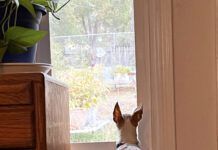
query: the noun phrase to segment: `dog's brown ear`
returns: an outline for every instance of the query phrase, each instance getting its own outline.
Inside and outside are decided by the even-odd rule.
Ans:
[[[131,122],[135,127],[138,126],[138,122],[141,120],[143,112],[143,107],[141,106],[140,108],[135,110],[131,118]]]
[[[122,115],[118,102],[117,102],[114,108],[113,115],[113,119],[116,124],[120,124],[118,123],[122,122],[123,118]]]

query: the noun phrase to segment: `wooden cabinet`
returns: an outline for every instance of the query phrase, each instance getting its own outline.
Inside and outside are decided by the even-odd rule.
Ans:
[[[20,74],[10,74],[0,75],[0,149],[20,149],[43,150],[69,150],[70,146],[69,118],[68,97],[68,91],[67,87],[63,84],[57,81],[46,75],[39,73],[24,73]]]

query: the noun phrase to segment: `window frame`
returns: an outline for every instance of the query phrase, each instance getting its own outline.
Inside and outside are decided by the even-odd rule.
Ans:
[[[142,147],[143,150],[176,150],[175,138],[175,134],[174,89],[173,64],[172,34],[172,0],[167,0],[163,1],[159,0],[134,0],[135,20],[136,50],[137,85],[138,105],[143,104],[144,115],[139,127],[139,135]],[[51,63],[49,37],[48,35],[38,46],[37,62],[47,63]],[[104,142],[100,143],[75,144],[71,143],[71,149],[83,150],[85,145],[91,149],[102,149],[101,146],[103,146],[104,150],[107,148],[115,147],[115,142]],[[39,29],[49,29],[49,22],[48,17],[44,17],[43,23]],[[100,147],[96,148],[96,144]]]
[[[143,119],[142,124],[138,130],[142,132],[140,135],[141,139],[143,139],[142,144],[143,150],[176,150],[175,115],[174,92],[174,79],[173,52],[172,29],[173,31],[172,22],[172,0],[135,0],[135,10],[136,50],[136,55],[138,74],[137,73],[138,100],[143,102],[144,110],[144,115],[145,119]]]

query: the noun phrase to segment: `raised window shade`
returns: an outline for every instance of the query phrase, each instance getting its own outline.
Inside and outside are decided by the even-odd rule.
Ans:
[[[137,106],[136,66],[135,47],[134,14],[133,0],[71,0],[69,4],[57,14],[61,21],[55,19],[51,14],[50,19],[50,31],[51,57],[53,68],[52,75],[69,85],[70,103],[70,129],[72,148],[77,149],[87,149],[93,146],[101,149],[100,142],[109,145],[103,149],[114,149],[114,144],[118,135],[117,130],[112,118],[112,114],[115,103],[118,101],[123,113],[132,113]]]

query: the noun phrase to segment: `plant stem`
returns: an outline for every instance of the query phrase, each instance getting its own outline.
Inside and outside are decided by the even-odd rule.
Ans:
[[[65,3],[59,8],[55,11],[55,13],[59,11],[64,7],[71,1],[69,0]]]
[[[10,13],[8,17],[7,27],[6,31],[10,26],[10,19],[13,12],[13,4],[11,4],[10,9],[9,13],[10,11]]]
[[[11,4],[8,16],[7,17],[4,21],[1,26],[2,26],[3,37],[5,38],[5,34],[3,33],[5,33],[5,29],[4,29],[6,21],[7,23],[7,27],[6,32],[10,26],[10,19],[13,12],[16,8],[16,5],[13,9],[13,5],[11,2]],[[9,4],[8,5],[9,7]]]
[[[71,1],[69,0],[60,7],[56,10],[54,10],[55,7],[53,2],[51,2],[52,6],[52,8],[48,7],[52,10],[51,13],[56,19],[60,20],[60,18],[59,18],[54,14],[56,13],[62,9],[64,7]],[[51,1],[53,0],[49,0]]]
[[[14,26],[16,26],[17,20],[18,8],[19,7],[16,7],[15,14],[14,22]]]
[[[6,19],[7,11],[8,13],[8,8],[10,4],[12,1],[7,3],[6,1],[5,6],[5,10],[4,15],[0,23],[1,28],[3,37],[3,39],[5,35],[4,34],[4,25],[5,27],[4,23]]]

